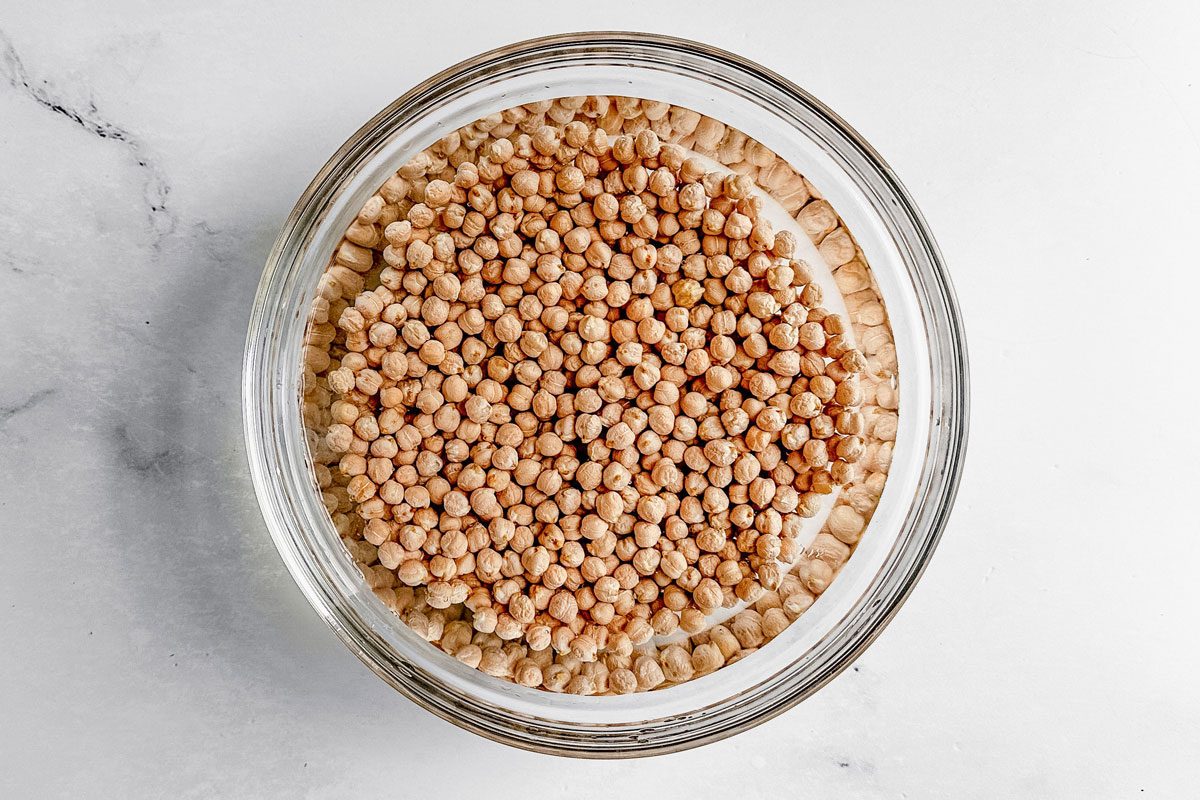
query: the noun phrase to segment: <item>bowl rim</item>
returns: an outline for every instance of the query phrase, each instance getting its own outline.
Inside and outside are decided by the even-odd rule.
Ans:
[[[253,305],[243,366],[242,404],[247,457],[259,505],[278,551],[309,602],[351,651],[388,683],[425,708],[463,728],[504,743],[545,753],[589,757],[622,757],[670,752],[714,741],[766,721],[802,701],[837,676],[875,640],[903,605],[928,563],[944,531],[960,481],[969,422],[968,363],[961,318],[942,257],[925,220],[889,166],[861,136],[839,116],[794,83],[748,59],[696,41],[647,33],[599,31],[538,37],[490,50],[442,70],[401,95],[357,130],[320,169],[292,209],[271,250]],[[498,63],[516,64],[568,51],[583,53],[619,52],[623,48],[646,48],[666,56],[686,53],[760,83],[814,113],[867,165],[912,238],[904,255],[919,263],[921,309],[945,336],[930,344],[935,383],[933,402],[937,410],[939,473],[921,481],[918,539],[904,546],[904,559],[887,565],[904,570],[884,602],[876,603],[864,623],[825,666],[820,676],[756,709],[752,718],[734,714],[708,725],[680,727],[674,739],[630,726],[604,726],[578,731],[550,720],[524,719],[516,722],[435,685],[436,678],[394,663],[397,653],[381,640],[362,631],[343,606],[333,580],[301,550],[291,521],[282,510],[288,504],[271,451],[273,403],[262,404],[264,389],[273,398],[294,390],[271,373],[269,316],[273,290],[292,253],[303,253],[305,234],[311,235],[314,203],[328,204],[336,194],[335,182],[365,142],[389,126],[401,109],[430,94],[443,91]]]

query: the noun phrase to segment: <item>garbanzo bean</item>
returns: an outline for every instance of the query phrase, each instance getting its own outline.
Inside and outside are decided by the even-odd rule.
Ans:
[[[885,314],[851,236],[791,167],[742,133],[686,109],[629,98],[583,97],[540,102],[495,114],[448,136],[404,165],[363,207],[334,254],[314,310],[306,359],[305,420],[319,432],[314,456],[322,498],[375,592],[418,632],[469,665],[522,684],[582,694],[645,690],[710,672],[778,633],[822,592],[867,525],[897,438],[896,391],[870,374],[896,361]],[[773,230],[755,180],[794,213],[845,291],[855,293],[849,321],[821,306],[822,292],[793,232]],[[839,543],[838,559],[813,558],[795,539],[801,525],[840,484],[849,486],[828,519],[824,542]],[[756,604],[700,639],[632,656],[655,635],[704,633],[706,615],[737,602]],[[676,143],[685,140],[699,152],[725,161],[734,171],[712,171]]]

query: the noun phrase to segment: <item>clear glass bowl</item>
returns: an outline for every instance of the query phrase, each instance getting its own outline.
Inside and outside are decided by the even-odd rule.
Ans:
[[[866,142],[834,113],[794,84],[746,59],[694,42],[647,34],[593,33],[541,38],[482,54],[434,76],[397,99],[354,134],[320,170],[292,211],[269,256],[252,311],[244,362],[243,413],[251,474],[268,528],[290,572],[312,604],[350,649],[384,680],[422,706],[459,726],[507,744],[549,753],[590,757],[623,757],[676,751],[726,737],[775,716],[812,694],[850,664],[890,621],[922,573],[945,526],[960,474],[968,422],[967,359],[959,315],[943,262],[924,220],[891,170]],[[408,157],[452,130],[499,109],[544,99],[583,94],[627,95],[667,101],[731,123],[786,159],[820,191],[852,231],[873,272],[894,331],[901,411],[889,478],[867,532],[837,578],[807,613],[759,651],[710,675],[657,691],[622,696],[584,697],[524,688],[469,668],[418,637],[375,597],[348,556],[321,501],[307,450],[300,406],[301,354],[310,304],[331,252],[366,198]]]

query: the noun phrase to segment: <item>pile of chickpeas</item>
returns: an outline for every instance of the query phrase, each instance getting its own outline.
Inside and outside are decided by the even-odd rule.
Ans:
[[[677,683],[729,664],[782,631],[822,593],[861,535],[877,500],[894,434],[894,384],[894,346],[883,313],[860,253],[838,221],[815,241],[843,296],[870,291],[846,318],[823,307],[822,286],[791,231],[774,231],[763,207],[768,202],[806,200],[794,214],[802,231],[829,222],[803,179],[766,194],[755,178],[720,157],[729,128],[712,147],[713,120],[677,107],[626,98],[578,97],[509,109],[456,131],[403,166],[370,198],[345,234],[323,278],[306,345],[305,411],[318,482],[335,525],[377,595],[417,632],[466,664],[531,687],[585,694],[625,693]],[[737,134],[763,168],[778,169],[775,154]],[[856,340],[884,328],[866,353]]]

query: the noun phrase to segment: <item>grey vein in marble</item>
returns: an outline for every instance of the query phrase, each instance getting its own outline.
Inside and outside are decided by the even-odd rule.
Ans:
[[[173,232],[178,221],[168,203],[171,188],[161,168],[146,153],[146,148],[141,139],[127,129],[103,118],[95,102],[89,99],[84,106],[74,104],[57,92],[49,80],[32,78],[7,33],[0,29],[0,74],[16,90],[44,108],[71,121],[90,135],[123,144],[146,177],[145,197],[150,213],[150,224],[159,240]]]
[[[153,472],[162,477],[172,472],[176,465],[173,451],[170,447],[156,448],[148,448],[132,436],[127,425],[119,424],[114,428],[113,436],[120,464],[138,474],[145,475]]]
[[[36,406],[56,393],[56,388],[46,388],[33,393],[24,400],[12,405],[0,407],[0,429],[4,428],[13,417]]]

